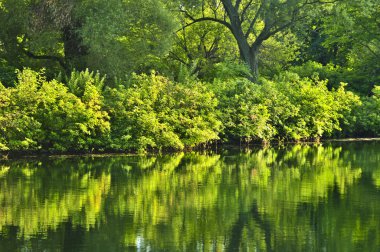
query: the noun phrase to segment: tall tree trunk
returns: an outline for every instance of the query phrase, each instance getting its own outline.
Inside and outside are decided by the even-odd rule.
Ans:
[[[235,36],[235,38],[239,47],[240,56],[243,61],[248,65],[252,73],[252,81],[257,81],[259,76],[259,49],[261,45],[259,45],[255,44],[251,46],[250,47],[246,39],[242,39],[239,37]]]
[[[199,22],[208,21],[212,21],[223,25],[230,30],[237,42],[241,58],[249,67],[253,75],[252,80],[257,82],[259,75],[259,50],[264,41],[306,19],[309,15],[309,11],[314,12],[312,6],[320,6],[330,4],[336,1],[307,0],[285,1],[259,0],[261,1],[248,0],[244,1],[240,0],[209,0],[209,4],[214,15],[207,16],[205,10],[205,4],[202,5],[202,16],[197,18],[193,17],[186,9],[181,7],[181,11],[185,13],[186,17],[191,19],[191,23],[185,25],[185,27]],[[218,15],[219,3],[215,10],[211,6],[221,2],[224,10],[222,15]]]
[[[258,66],[258,54],[261,43],[256,43],[250,46],[241,26],[241,22],[238,11],[232,4],[231,0],[222,0],[223,5],[226,11],[231,23],[230,29],[233,35],[237,42],[239,49],[241,59],[248,65],[252,73],[252,81],[257,81],[259,75]]]
[[[253,74],[253,81],[257,81],[259,76],[259,47],[261,46],[252,46],[250,50],[251,58],[251,60],[249,64],[251,70]]]
[[[251,80],[255,82],[258,78],[259,74],[258,67],[258,48],[256,48],[250,47],[246,41],[241,41],[237,39],[236,38],[239,48],[240,56],[243,61],[247,64],[251,71],[252,75],[252,76]]]

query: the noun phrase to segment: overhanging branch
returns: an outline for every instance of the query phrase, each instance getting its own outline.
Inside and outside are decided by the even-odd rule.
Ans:
[[[245,34],[245,36],[247,39],[249,35],[252,31],[255,24],[256,23],[259,16],[260,15],[263,8],[264,3],[265,5],[265,0],[264,1],[260,6],[255,15],[253,19],[250,23],[250,25],[248,29]]]
[[[242,23],[244,22],[246,13],[253,2],[253,0],[250,0],[244,7],[241,13],[240,19]]]
[[[65,63],[63,58],[57,56],[49,55],[37,55],[29,51],[24,48],[21,48],[21,51],[26,55],[31,58],[35,59],[46,60],[50,60],[57,61],[63,69],[67,70],[67,67]]]
[[[226,27],[230,30],[232,30],[232,29],[231,25],[227,22],[226,21],[211,17],[201,17],[203,18],[194,19],[193,18],[191,23],[189,23],[185,24],[181,29],[177,31],[177,32],[196,23],[202,22],[205,21],[212,21],[221,24]]]

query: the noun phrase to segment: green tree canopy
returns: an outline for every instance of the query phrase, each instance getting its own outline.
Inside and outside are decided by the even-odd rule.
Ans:
[[[222,25],[229,30],[234,37],[238,46],[241,59],[249,66],[255,79],[258,77],[259,51],[265,41],[269,39],[292,26],[309,18],[318,10],[328,2],[326,1],[294,0],[290,1],[264,0],[221,0],[217,1],[205,0],[200,0],[196,1],[182,1],[179,10],[184,14],[188,21],[185,26],[189,26],[201,22],[210,21],[218,23]]]
[[[140,70],[155,63],[158,57],[166,53],[170,45],[172,31],[175,27],[175,23],[169,12],[160,1],[118,1],[82,0],[78,1],[68,0],[61,1],[55,0],[38,0],[34,1],[18,0],[2,0],[0,10],[0,22],[2,26],[0,33],[0,57],[10,65],[20,68],[24,66],[37,67],[49,67],[49,69],[64,69],[68,74],[73,67],[81,70],[88,67],[94,70],[98,70],[105,74],[120,77],[132,71]]]

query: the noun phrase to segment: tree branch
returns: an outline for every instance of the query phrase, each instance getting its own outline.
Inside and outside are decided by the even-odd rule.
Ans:
[[[245,34],[245,36],[247,39],[250,33],[251,33],[256,22],[258,18],[262,11],[263,7],[264,3],[265,5],[265,0],[264,0],[262,4],[260,6],[255,15],[255,16],[251,22],[249,27]]]
[[[244,22],[246,13],[251,5],[253,1],[254,0],[250,0],[247,4],[245,7],[244,5],[244,7],[241,14],[240,19],[242,23]]]
[[[63,69],[67,70],[67,68],[66,63],[65,63],[63,58],[57,56],[49,55],[37,55],[29,51],[22,47],[20,47],[21,51],[26,55],[31,58],[35,59],[46,60],[50,60],[57,61]]]
[[[378,53],[370,47],[370,45],[358,42],[360,43],[358,44],[366,48],[373,56],[378,57],[380,56],[380,54]]]
[[[231,25],[227,22],[226,21],[211,17],[201,17],[203,18],[193,19],[192,18],[192,22],[185,25],[179,30],[177,32],[196,23],[198,23],[204,21],[212,21],[221,24],[226,27],[230,30],[232,31],[232,29]]]
[[[238,10],[241,3],[241,0],[236,0],[235,7],[236,10]]]
[[[290,21],[289,22],[284,24],[284,25],[278,27],[272,31],[269,32],[263,37],[264,39],[265,40],[279,32],[291,26],[295,23],[307,17],[305,16],[301,16],[303,17],[296,18],[298,19],[294,18]]]
[[[177,55],[172,52],[169,52],[169,57],[173,59],[174,60],[176,60],[186,66],[188,66],[188,63],[186,62]]]

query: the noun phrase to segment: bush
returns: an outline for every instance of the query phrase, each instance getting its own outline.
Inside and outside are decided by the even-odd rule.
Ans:
[[[267,141],[273,139],[302,141],[300,140],[318,139],[323,136],[329,136],[336,130],[341,130],[340,126],[343,122],[344,117],[350,112],[353,105],[359,103],[359,98],[351,92],[347,92],[344,88],[345,84],[341,84],[340,88],[329,91],[327,87],[327,81],[321,81],[317,79],[301,78],[296,74],[292,73],[286,73],[272,81],[262,79],[260,85],[241,80],[232,80],[225,82],[215,82],[212,87],[217,95],[219,102],[220,118],[225,126],[224,130],[227,139],[234,138],[241,138],[247,141],[254,140],[258,140]]]
[[[73,72],[65,85],[55,80],[47,81],[43,74],[26,69],[18,74],[18,80],[14,87],[7,88],[0,84],[0,151],[17,150],[85,151],[106,149],[128,151],[135,150],[141,152],[153,149],[159,150],[166,149],[180,150],[206,144],[221,137],[225,140],[261,141],[266,142],[274,139],[283,140],[315,140],[328,136],[341,129],[341,125],[345,125],[346,131],[373,136],[378,136],[380,132],[380,101],[380,87],[375,87],[373,97],[366,99],[361,107],[359,97],[345,90],[345,84],[341,84],[339,88],[330,90],[326,87],[328,82],[317,79],[301,78],[295,73],[285,73],[271,81],[262,79],[260,86],[245,79],[216,79],[212,85],[189,79],[184,83],[176,83],[154,73],[150,75],[133,75],[128,82],[120,84],[117,88],[106,87],[103,95],[104,78],[87,70],[83,72]],[[355,113],[351,113],[352,107],[357,107]]]
[[[1,59],[0,60],[0,82],[6,87],[8,87],[13,86],[16,79],[16,69],[13,67],[9,66],[6,62]],[[0,50],[1,52],[1,48]]]
[[[34,150],[38,149],[63,151],[74,150],[90,150],[102,146],[104,139],[108,134],[110,126],[108,120],[108,114],[101,109],[102,98],[95,87],[90,83],[86,84],[82,99],[69,92],[67,87],[63,84],[56,81],[47,81],[42,74],[27,69],[18,74],[18,82],[15,87],[6,89],[2,87],[0,93],[0,99],[3,99],[0,117],[3,122],[0,129],[2,137],[3,149],[20,150]]]
[[[347,79],[348,71],[347,69],[334,65],[330,63],[326,65],[321,65],[323,64],[313,61],[309,61],[299,66],[294,66],[290,68],[290,72],[296,73],[302,78],[314,78],[318,77],[321,80],[328,80],[328,88],[330,89],[334,87],[337,88],[340,86],[340,81]]]
[[[41,123],[40,123],[33,117],[36,113],[37,110],[38,98],[35,94],[37,89],[37,84],[39,81],[39,75],[29,70],[18,74],[19,84],[14,88],[6,88],[0,84],[0,124],[1,150],[35,150],[39,148],[38,140],[42,137]],[[30,83],[30,85],[26,85],[26,83]]]
[[[289,71],[296,73],[303,78],[313,78],[317,77],[322,80],[328,80],[328,87],[331,91],[332,88],[339,88],[341,82],[345,82],[350,84],[346,87],[348,89],[362,95],[368,95],[376,82],[379,78],[378,69],[376,73],[375,64],[369,65],[364,64],[363,66],[360,64],[353,68],[348,67],[344,67],[330,63],[326,65],[323,65],[320,63],[312,61],[309,61],[302,65],[290,67]],[[360,63],[360,60],[357,62]]]
[[[318,139],[323,136],[330,136],[335,130],[340,131],[341,129],[340,125],[344,123],[344,119],[351,111],[352,107],[360,102],[358,97],[351,92],[345,91],[346,84],[341,83],[339,88],[329,91],[327,87],[327,81],[321,81],[318,79],[301,78],[297,75],[292,73],[286,73],[275,80],[278,91],[288,97],[291,104],[298,110],[297,113],[283,120],[279,121],[278,127],[282,128],[285,132],[285,136],[294,140],[311,139]]]
[[[297,74],[291,73],[287,73],[275,79],[276,84],[276,88],[282,95],[287,97],[290,103],[296,109],[293,109],[294,113],[278,121],[276,127],[280,129],[279,132],[283,131],[285,138],[289,138],[295,140],[318,139],[324,136],[330,136],[335,131],[340,131],[345,118],[351,112],[351,108],[356,104],[360,103],[359,97],[350,92],[345,90],[346,84],[341,83],[339,88],[329,91],[327,87],[327,81],[322,81],[317,78],[313,79],[305,78],[300,78]]]
[[[261,140],[266,141],[270,140],[273,134],[273,129],[269,123],[270,116],[268,107],[258,99],[261,87],[259,85],[252,83],[245,79],[231,79],[227,81],[215,80],[213,84],[210,87],[216,95],[219,101],[218,105],[219,117],[222,122],[224,127],[223,132],[224,132],[223,137],[226,140],[241,140],[245,142],[249,142],[253,140]]]
[[[181,149],[207,143],[218,138],[218,134],[220,127],[220,123],[216,117],[215,110],[217,102],[212,93],[208,91],[202,84],[196,82],[184,84],[174,83],[163,77],[153,73],[149,76],[145,75],[133,75],[129,85],[121,85],[117,88],[108,88],[106,91],[107,108],[111,116],[112,132],[112,148],[124,150],[134,149],[143,152],[150,148],[160,149],[164,148]]]
[[[380,86],[374,86],[376,87],[372,90],[373,94],[371,97],[362,97],[362,106],[356,106],[353,115],[354,119],[349,127],[347,131],[353,136],[380,137]]]
[[[84,71],[72,71],[70,77],[65,81],[66,85],[69,89],[70,92],[74,94],[78,97],[83,97],[86,87],[90,86],[95,88],[98,93],[101,93],[104,87],[105,79],[105,77],[101,77],[100,73],[96,72],[98,73],[91,72],[87,69]]]

